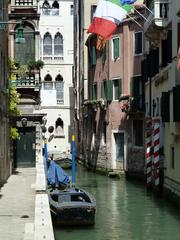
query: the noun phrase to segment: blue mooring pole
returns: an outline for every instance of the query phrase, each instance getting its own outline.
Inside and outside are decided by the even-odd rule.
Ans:
[[[48,154],[47,143],[47,139],[45,139],[44,142],[44,151],[45,165],[45,172],[47,175],[48,165]]]
[[[72,154],[72,186],[75,186],[75,135],[72,135],[72,142],[71,146]]]

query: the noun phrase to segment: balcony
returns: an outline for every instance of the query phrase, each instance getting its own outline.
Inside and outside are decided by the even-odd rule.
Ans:
[[[144,114],[144,107],[143,100],[143,96],[136,96],[135,98],[133,97],[125,96],[120,99],[121,105],[121,111],[126,113],[127,114],[135,114],[140,113]]]
[[[26,88],[31,89],[29,88],[33,89],[32,88],[36,90],[37,91],[39,91],[40,87],[39,81],[36,79],[32,77],[27,77],[23,79],[9,80],[9,85],[12,86],[16,86],[18,90],[19,89]]]
[[[145,17],[147,20],[144,24],[144,32],[146,36],[152,39],[158,39],[160,34],[162,34],[162,28],[166,27],[168,23],[168,17],[169,1],[167,0],[151,0],[150,2],[149,0],[147,6],[150,11],[146,10]]]
[[[10,9],[10,13],[9,11],[10,17],[13,17],[15,13],[16,16],[17,14],[20,15],[33,16],[37,14],[38,12],[38,5],[37,0],[11,0]]]

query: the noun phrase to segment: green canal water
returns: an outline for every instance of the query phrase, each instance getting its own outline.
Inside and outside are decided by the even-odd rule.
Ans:
[[[96,222],[93,227],[77,228],[79,227],[59,228],[55,228],[54,231],[56,240],[180,240],[180,210],[177,209],[172,205],[168,203],[162,198],[158,198],[147,192],[143,185],[122,179],[117,180],[93,173],[88,171],[81,166],[78,166],[76,173],[76,186],[80,187],[90,192],[95,196],[97,203]]]

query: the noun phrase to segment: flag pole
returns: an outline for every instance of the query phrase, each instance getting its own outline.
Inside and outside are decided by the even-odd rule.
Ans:
[[[139,14],[145,21],[148,21],[148,19],[143,16],[145,15],[141,14],[134,6],[133,10]]]
[[[132,17],[128,14],[127,15],[128,17],[137,24],[140,28],[144,30],[144,28]]]

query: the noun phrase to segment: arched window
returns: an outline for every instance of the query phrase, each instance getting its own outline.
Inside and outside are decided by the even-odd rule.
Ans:
[[[46,0],[45,0],[42,6],[42,14],[45,15],[50,15],[50,5],[48,1]]]
[[[64,124],[62,119],[60,118],[58,118],[55,123],[55,131],[56,135],[63,135],[64,133]]]
[[[44,81],[52,81],[52,78],[50,74],[47,74],[44,79]]]
[[[44,35],[43,44],[43,55],[47,55],[46,56],[52,55],[52,38],[50,34],[51,33],[47,33]]]
[[[63,105],[64,103],[64,84],[62,75],[58,74],[55,79],[56,83],[55,81],[56,91],[57,106],[58,105]]]
[[[33,26],[33,25],[28,22],[24,22],[23,24],[24,32],[25,44],[18,44],[15,42],[16,34],[14,34],[14,58],[19,62],[22,64],[26,64],[30,61],[34,61],[35,59],[35,30]],[[16,33],[19,26],[19,24],[18,23],[15,27],[14,32]]]
[[[53,89],[53,85],[52,78],[50,74],[47,74],[44,78],[44,88],[45,90],[49,90]]]
[[[59,15],[59,4],[57,0],[53,2],[52,7],[52,15]]]
[[[58,74],[55,79],[55,81],[62,82],[63,82],[63,78],[62,75]]]
[[[54,55],[57,56],[62,56],[63,54],[63,38],[62,34],[58,33],[55,35],[54,42]]]

